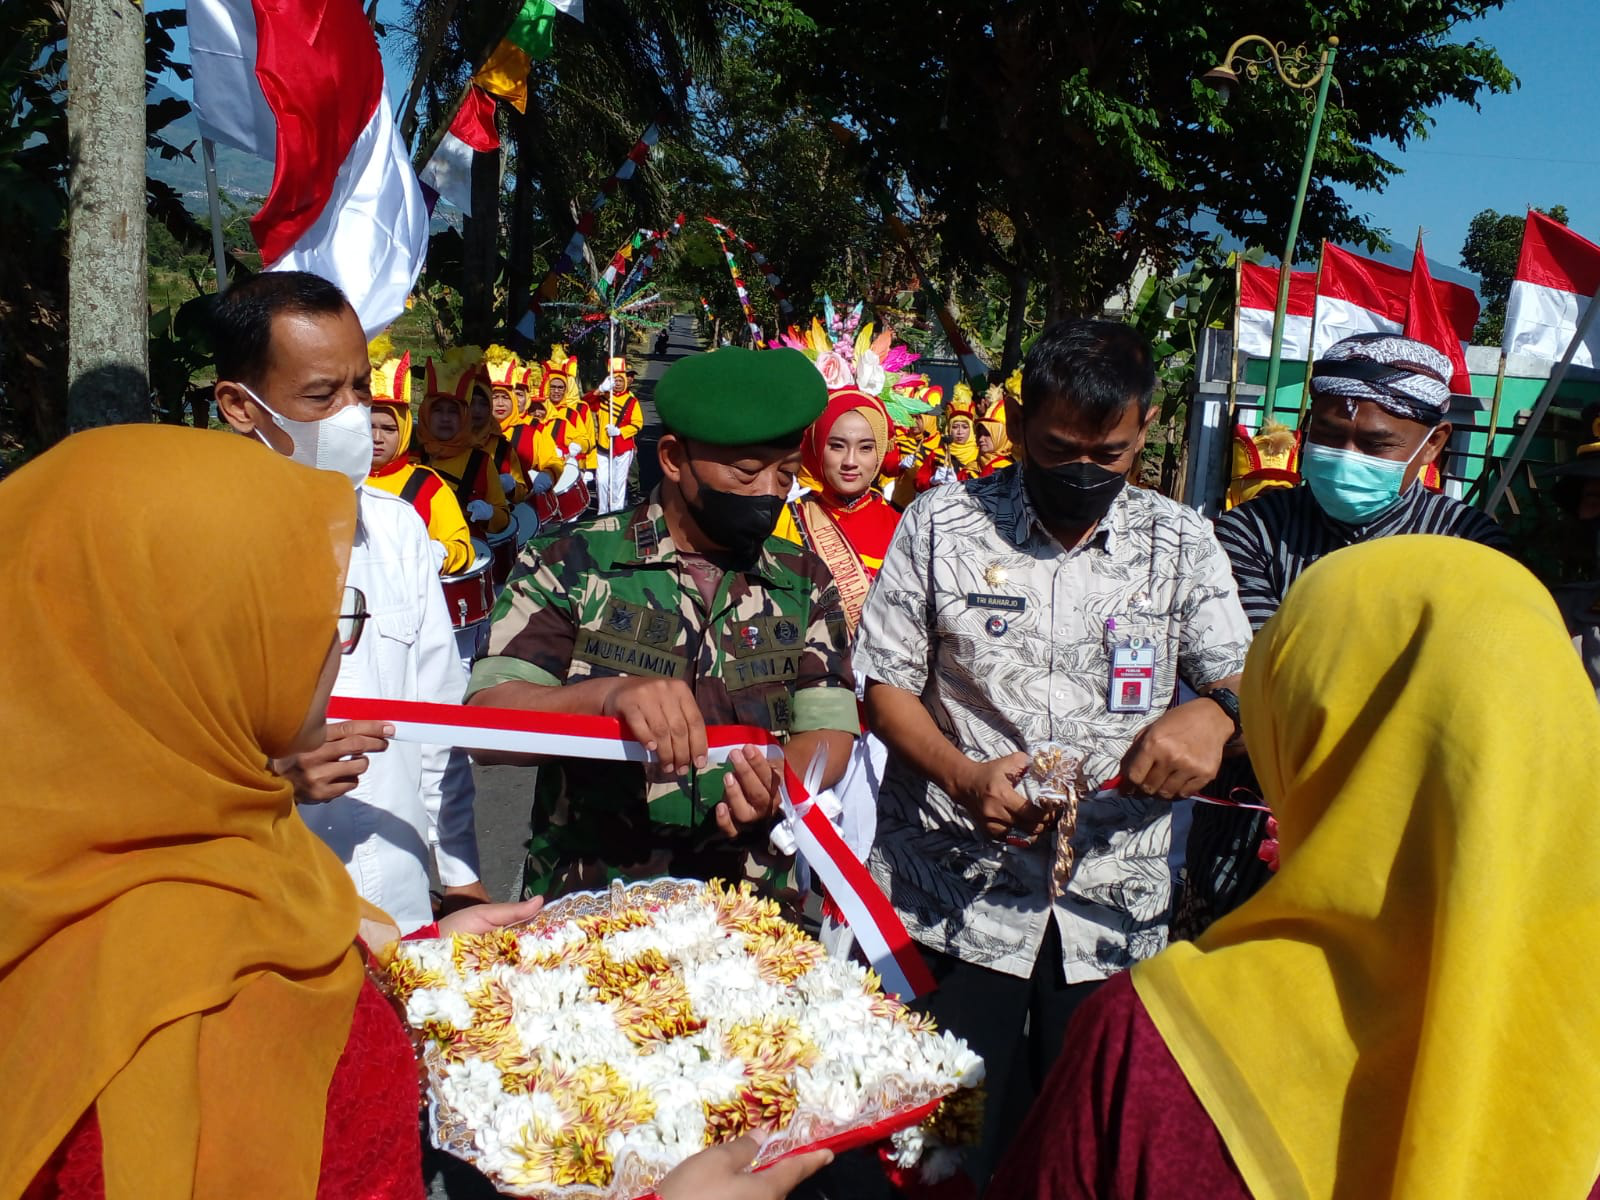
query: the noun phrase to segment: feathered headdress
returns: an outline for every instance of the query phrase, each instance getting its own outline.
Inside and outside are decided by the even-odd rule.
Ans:
[[[792,325],[774,345],[798,349],[814,362],[831,392],[853,387],[878,398],[897,425],[909,425],[917,414],[933,408],[927,401],[928,381],[924,375],[910,373],[907,369],[919,358],[903,344],[895,344],[893,329],[887,326],[875,335],[873,323],[860,324],[864,304],[858,303],[848,316],[840,317],[835,311],[831,297],[824,297],[824,319],[813,318],[808,330]]]

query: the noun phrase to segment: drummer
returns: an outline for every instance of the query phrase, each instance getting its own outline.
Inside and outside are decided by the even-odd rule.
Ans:
[[[501,533],[511,525],[511,506],[489,453],[476,446],[467,422],[467,396],[478,370],[478,351],[470,346],[450,351],[440,360],[428,359],[425,397],[419,413],[417,432],[420,449],[412,448],[420,462],[432,468],[450,486],[476,536]]]
[[[435,471],[410,461],[404,453],[412,437],[410,354],[382,357],[373,363],[371,382],[372,408],[372,465],[367,484],[399,496],[412,505],[427,527],[437,557],[442,556],[440,574],[456,575],[471,565],[473,555],[467,523],[458,501]],[[378,344],[369,347],[369,356]]]
[[[778,802],[779,773],[757,746],[735,750],[731,768],[707,764],[706,725],[746,724],[763,727],[785,741],[787,758],[802,775],[820,752],[824,787],[840,779],[859,727],[846,621],[828,569],[810,552],[771,535],[800,463],[800,438],[827,401],[823,378],[799,351],[727,348],[678,360],[656,386],[663,483],[634,509],[602,516],[530,542],[505,593],[468,689],[471,704],[619,718],[625,731],[659,755],[657,765],[560,758],[539,772],[523,894],[553,896],[618,878],[639,879],[669,873],[698,878],[756,876],[781,894],[792,860],[769,853],[768,834]],[[528,761],[504,754],[480,756],[480,761]]]
[[[565,423],[565,436],[557,442],[569,456],[575,455],[579,465],[589,472],[588,479],[593,479],[595,443],[594,413],[582,396],[577,377],[577,361],[566,354],[564,347],[557,345],[543,367],[542,397],[545,407],[542,421],[553,422],[558,418]]]

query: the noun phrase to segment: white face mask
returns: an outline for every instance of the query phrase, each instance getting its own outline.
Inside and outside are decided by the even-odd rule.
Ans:
[[[287,418],[276,412],[247,386],[240,383],[240,387],[270,416],[274,424],[289,435],[294,448],[289,456],[293,461],[318,469],[338,472],[350,479],[353,487],[359,487],[370,474],[372,462],[371,412],[365,404],[352,404],[319,421],[300,421]],[[256,436],[266,441],[256,429]]]

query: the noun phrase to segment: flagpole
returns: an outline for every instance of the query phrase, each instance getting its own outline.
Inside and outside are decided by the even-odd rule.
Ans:
[[[1238,399],[1238,358],[1239,325],[1242,291],[1242,275],[1243,257],[1236,257],[1235,270],[1236,281],[1234,315],[1230,351],[1230,372],[1228,398],[1228,416],[1225,426],[1225,434],[1231,438],[1233,428],[1237,421]]]
[[[1508,489],[1511,478],[1522,460],[1542,420],[1564,380],[1578,347],[1584,343],[1589,331],[1600,314],[1600,289],[1597,289],[1577,326],[1563,357],[1542,391],[1525,426],[1511,450],[1495,484],[1484,504],[1484,512],[1491,518]]]
[[[215,146],[211,139],[202,137],[201,144],[211,226],[216,275],[216,292],[219,297],[227,290],[226,254],[218,181],[215,166]]]
[[[1313,165],[1332,75],[1332,65],[1337,51],[1338,37],[1330,37],[1322,58],[1321,81],[1310,124],[1308,140],[1289,226],[1286,249],[1280,265],[1279,285],[1271,345],[1267,381],[1268,415],[1273,411],[1281,363],[1281,351],[1293,263],[1301,218]]]
[[[1320,299],[1320,286],[1327,241],[1324,239],[1319,250],[1318,266],[1313,289],[1313,316],[1310,341],[1306,351],[1307,355],[1301,398],[1296,426],[1297,431],[1304,426],[1309,405],[1310,393],[1309,389],[1315,355],[1316,323],[1317,304]]]

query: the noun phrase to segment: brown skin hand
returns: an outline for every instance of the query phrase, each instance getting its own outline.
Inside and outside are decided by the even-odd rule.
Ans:
[[[684,681],[617,677],[586,680],[558,687],[511,681],[475,693],[469,704],[617,717],[634,737],[660,758],[656,773],[672,777],[706,765],[705,723],[689,687]],[[681,552],[715,555],[727,551],[701,531],[690,509],[703,485],[745,496],[787,496],[800,466],[800,449],[712,446],[665,432],[657,448],[663,474],[660,497],[670,536]],[[715,814],[718,825],[728,836],[763,825],[777,810],[781,772],[760,747],[751,746],[734,753],[725,785],[726,795]],[[817,752],[825,754],[824,787],[842,778],[854,740],[850,735],[834,731],[813,731],[791,735],[784,754],[797,774],[803,774]],[[536,763],[533,757],[481,751],[474,756],[481,763]]]
[[[258,433],[272,448],[285,455],[292,453],[292,440],[244,390],[243,382],[286,419],[318,422],[355,403],[371,405],[371,368],[364,334],[354,311],[347,307],[341,313],[329,315],[297,313],[281,314],[273,318],[268,362],[259,380],[218,380],[213,389],[220,416],[236,431],[247,434]]]
[[[1447,444],[1453,428],[1449,421],[1433,426],[1393,415],[1370,401],[1357,401],[1353,417],[1346,401],[1336,397],[1320,397],[1312,400],[1306,433],[1309,441],[1330,448],[1352,451],[1392,461],[1403,462],[1415,455],[1403,478],[1401,491],[1409,489],[1426,466],[1436,460]]]

